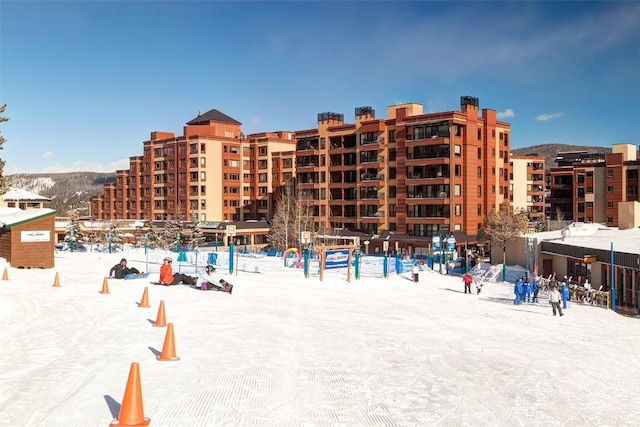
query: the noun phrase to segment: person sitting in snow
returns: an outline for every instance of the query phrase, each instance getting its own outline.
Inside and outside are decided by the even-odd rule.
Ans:
[[[230,284],[223,280],[218,281],[222,286],[215,283],[215,279],[213,275],[215,271],[215,267],[209,264],[205,268],[198,276],[198,283],[200,283],[200,288],[203,290],[213,290],[225,292],[232,293],[233,285]]]
[[[163,264],[160,269],[160,275],[158,283],[165,286],[176,285],[182,283],[188,285],[192,285],[196,284],[196,278],[184,274],[178,273],[172,274],[172,258],[166,256],[163,260]]]
[[[112,277],[116,279],[123,279],[126,275],[131,274],[139,274],[139,270],[135,268],[127,268],[127,260],[123,257],[120,262],[112,267],[109,273],[109,277]]]

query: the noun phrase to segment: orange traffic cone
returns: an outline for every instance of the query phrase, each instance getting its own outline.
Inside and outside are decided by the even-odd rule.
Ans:
[[[164,300],[161,300],[156,320],[154,324],[151,326],[158,327],[163,327],[167,326],[166,323],[165,311],[164,306]]]
[[[142,308],[148,308],[150,307],[148,299],[148,287],[145,287],[142,297],[141,301],[138,306]]]
[[[173,323],[169,323],[168,326],[164,342],[162,353],[158,357],[157,355],[157,360],[164,361],[176,361],[181,359],[176,356],[173,328]]]
[[[5,268],[2,276],[2,280],[4,281],[8,280],[8,271],[6,267]]]
[[[104,277],[102,287],[101,294],[109,294],[110,292],[109,293],[108,281],[107,277]]]
[[[57,271],[55,277],[52,287],[60,287],[59,278],[59,274]]]
[[[143,403],[140,378],[139,369],[139,364],[135,361],[131,366],[127,383],[118,417],[118,419],[113,421],[109,426],[148,426],[150,423],[150,419],[144,417]]]

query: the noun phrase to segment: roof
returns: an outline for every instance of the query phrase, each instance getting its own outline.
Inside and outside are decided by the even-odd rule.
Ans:
[[[25,210],[17,208],[0,208],[0,225],[9,227],[18,225],[22,223],[42,218],[57,213],[54,209],[45,208],[39,209],[27,209]]]
[[[194,125],[207,124],[211,122],[227,123],[241,125],[240,122],[226,115],[215,109],[212,109],[205,113],[198,116],[187,123],[187,125]]]
[[[2,196],[5,201],[51,201],[51,199],[28,191],[12,187]]]
[[[633,254],[640,254],[640,228],[628,229],[622,230],[612,227],[598,227],[591,235],[581,234],[572,234],[565,232],[563,237],[563,230],[559,230],[532,234],[528,237],[535,237],[545,241],[553,242],[561,245],[582,247],[588,249],[610,250],[612,243],[615,251]]]

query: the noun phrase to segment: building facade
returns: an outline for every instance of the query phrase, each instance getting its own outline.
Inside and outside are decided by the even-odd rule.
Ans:
[[[329,112],[318,114],[318,128],[297,132],[296,172],[298,188],[311,192],[315,203],[314,216],[318,229],[350,229],[376,235],[387,229],[402,235],[426,237],[454,232],[475,236],[484,219],[492,208],[509,199],[510,153],[510,125],[496,120],[495,110],[483,109],[479,116],[479,99],[466,96],[461,98],[461,111],[424,113],[422,105],[414,103],[388,106],[386,119],[376,119],[374,110],[369,107],[355,108],[355,124],[345,124],[343,114]]]
[[[510,200],[515,209],[522,209],[528,212],[529,220],[537,222],[545,220],[545,162],[544,157],[538,156],[521,156],[511,155],[510,160],[511,171],[510,178]]]
[[[214,109],[187,122],[181,137],[168,132],[151,132],[149,141],[143,141],[143,155],[130,157],[129,169],[116,171],[116,182],[104,185],[104,194],[91,199],[91,218],[108,220],[133,219],[157,221],[177,219],[207,221],[233,221],[266,219],[273,204],[272,197],[274,190],[293,178],[295,144],[293,132],[283,132],[263,133],[246,136],[240,130],[241,123]]]
[[[602,223],[612,227],[618,227],[619,211],[619,202],[640,201],[639,193],[640,183],[640,164],[637,147],[632,144],[612,144],[612,154],[590,154],[585,152],[565,153],[559,153],[557,161],[559,166],[550,169],[551,191],[550,195],[551,213],[552,218],[560,218],[570,221],[592,223]]]
[[[104,185],[104,195],[92,199],[92,217],[98,219],[145,219],[157,221],[182,217],[189,219],[194,215],[201,221],[228,221],[269,219],[282,186],[292,182],[298,190],[308,193],[313,201],[313,216],[318,230],[355,230],[373,234],[389,231],[402,235],[426,238],[447,233],[459,233],[473,240],[486,215],[505,200],[510,200],[510,124],[496,120],[496,111],[489,109],[479,110],[479,99],[465,95],[461,100],[461,110],[424,114],[422,105],[413,103],[388,106],[386,119],[376,119],[372,107],[355,108],[355,123],[345,123],[343,114],[327,112],[318,114],[317,128],[312,129],[243,135],[240,128],[241,123],[213,109],[186,123],[182,137],[166,132],[152,132],[149,140],[143,142],[143,155],[130,157],[130,169],[117,171],[116,183]]]

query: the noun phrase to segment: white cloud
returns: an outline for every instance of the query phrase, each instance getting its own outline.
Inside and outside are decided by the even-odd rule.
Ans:
[[[496,116],[497,116],[498,119],[510,118],[515,116],[515,114],[513,110],[509,108],[502,112],[497,112]]]
[[[536,117],[536,120],[541,121],[546,121],[559,118],[563,116],[565,114],[561,112],[556,112],[554,113],[547,113],[541,114]]]
[[[49,151],[46,151],[48,152],[43,153],[42,158],[50,158],[54,156],[53,152]]]
[[[112,173],[118,170],[129,169],[129,159],[125,158],[105,165],[101,164],[78,161],[71,166],[64,166],[60,165],[45,167],[38,173],[55,173],[78,172],[97,172]]]

